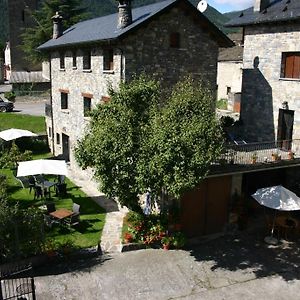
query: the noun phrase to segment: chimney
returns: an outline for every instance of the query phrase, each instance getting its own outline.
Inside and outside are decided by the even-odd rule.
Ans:
[[[56,39],[62,36],[63,32],[62,19],[63,19],[61,15],[57,12],[56,13],[51,19],[53,20],[53,39]]]
[[[118,11],[118,28],[121,29],[125,28],[126,27],[132,23],[132,17],[131,4],[131,0],[119,0]]]
[[[254,12],[261,12],[270,4],[270,0],[255,0],[254,5]]]

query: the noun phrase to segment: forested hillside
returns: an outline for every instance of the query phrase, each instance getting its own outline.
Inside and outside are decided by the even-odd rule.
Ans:
[[[0,49],[2,49],[3,48],[8,37],[8,20],[7,1],[9,0],[0,0]]]

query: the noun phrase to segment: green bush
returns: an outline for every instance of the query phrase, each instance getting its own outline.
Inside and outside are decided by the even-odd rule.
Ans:
[[[25,152],[21,152],[15,143],[13,143],[11,149],[5,151],[5,150],[1,152],[0,161],[0,168],[9,168],[11,169],[16,168],[17,164],[17,162],[31,160],[32,158],[32,152],[27,150]]]
[[[16,95],[15,92],[11,91],[12,92],[5,92],[4,95],[5,98],[12,102],[15,102]]]
[[[217,101],[216,106],[219,110],[220,109],[227,110],[228,102],[228,100],[226,99],[221,99]]]

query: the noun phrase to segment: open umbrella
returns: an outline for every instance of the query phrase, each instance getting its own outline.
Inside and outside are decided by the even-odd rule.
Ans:
[[[270,243],[278,243],[277,239],[274,239],[273,236],[276,214],[277,210],[284,211],[289,211],[300,210],[300,198],[296,194],[291,191],[280,185],[279,186],[275,186],[258,189],[252,196],[258,203],[262,205],[276,210],[275,214],[271,233],[271,237],[266,237],[266,241]]]
[[[24,176],[36,175],[41,174],[58,175],[62,175],[67,176],[67,167],[66,162],[62,160],[41,159],[39,160],[34,160],[22,162],[19,162],[18,167],[17,173],[17,177]]]
[[[30,131],[26,130],[11,128],[12,129],[5,130],[0,132],[0,138],[1,138],[7,141],[14,140],[18,138],[25,137],[37,136],[38,135]]]

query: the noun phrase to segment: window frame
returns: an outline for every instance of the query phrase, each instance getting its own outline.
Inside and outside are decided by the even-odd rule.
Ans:
[[[300,51],[296,51],[292,52],[282,52],[281,67],[281,73],[280,77],[283,79],[300,80]]]
[[[169,47],[172,48],[176,49],[180,48],[181,44],[181,36],[179,32],[171,32],[169,36]]]
[[[114,52],[112,48],[107,48],[109,49],[103,49],[103,71],[114,71]]]
[[[68,109],[69,108],[68,97],[68,93],[64,92],[61,92],[61,109],[64,110]]]
[[[87,70],[90,71],[91,69],[91,51],[90,49],[87,49],[83,50],[82,62],[82,66],[83,70]]]
[[[92,99],[91,97],[83,96],[83,111],[84,117],[90,117],[90,115],[92,104]],[[88,101],[89,105],[86,106],[86,102]],[[87,108],[88,106],[88,110]]]
[[[60,134],[58,133],[56,133],[56,144],[59,145],[60,145]]]
[[[60,67],[60,70],[65,70],[65,52],[59,52]]]

